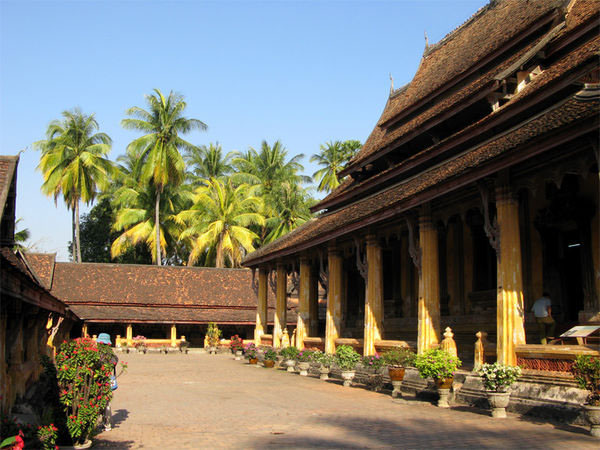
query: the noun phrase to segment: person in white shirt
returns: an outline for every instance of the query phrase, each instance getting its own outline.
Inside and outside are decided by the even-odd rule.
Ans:
[[[538,326],[541,344],[546,345],[548,340],[554,338],[555,328],[555,322],[551,314],[551,303],[550,294],[544,291],[543,296],[536,300],[532,307],[533,312]]]

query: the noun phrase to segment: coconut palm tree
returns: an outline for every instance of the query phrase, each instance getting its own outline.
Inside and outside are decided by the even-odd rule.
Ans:
[[[273,197],[275,202],[274,206],[275,214],[266,221],[266,228],[270,230],[263,243],[269,243],[288,233],[304,223],[312,217],[309,208],[312,200],[307,191],[301,187],[294,183],[283,182],[275,191]]]
[[[317,189],[321,192],[323,191],[330,192],[339,186],[340,181],[337,175],[353,156],[361,146],[360,141],[352,140],[341,142],[342,141],[328,142],[320,147],[320,153],[315,154],[311,157],[310,162],[315,162],[322,167],[313,174],[313,178],[319,182]]]
[[[55,203],[61,194],[68,208],[73,211],[74,229],[74,244],[75,248],[73,254],[76,262],[81,262],[80,238],[79,233],[79,205],[81,200],[88,204],[93,201],[97,194],[99,189],[103,189],[107,186],[113,167],[110,161],[104,157],[110,152],[112,142],[109,136],[104,133],[98,132],[99,126],[93,114],[89,115],[83,114],[79,108],[62,112],[63,120],[55,120],[49,124],[46,134],[46,140],[35,142],[34,146],[43,152],[37,169],[42,172],[44,180],[41,190],[45,195],[54,196]]]
[[[154,95],[146,95],[148,110],[137,107],[130,108],[125,112],[130,118],[123,119],[122,126],[127,129],[134,129],[147,133],[129,143],[128,150],[139,156],[141,163],[141,177],[143,181],[153,183],[155,199],[154,212],[154,223],[160,224],[161,196],[167,186],[176,187],[184,181],[185,163],[179,151],[193,149],[193,145],[179,136],[195,129],[204,130],[208,127],[201,120],[186,118],[183,114],[187,105],[182,96],[171,92],[166,99],[159,89],[154,89]],[[155,259],[157,266],[162,264],[162,252],[160,232],[160,225],[154,228]]]
[[[193,207],[178,214],[176,218],[177,222],[188,227],[180,234],[180,239],[192,239],[192,245],[188,263],[192,265],[205,253],[214,247],[216,255],[216,267],[225,267],[225,258],[233,268],[240,266],[241,260],[245,254],[254,250],[254,241],[258,239],[257,235],[247,227],[254,225],[263,225],[265,218],[258,212],[262,205],[262,199],[255,195],[258,187],[245,184],[234,186],[231,180],[223,181],[214,178],[203,181],[203,185],[196,189]]]
[[[217,142],[216,144],[211,143],[207,146],[203,146],[187,149],[184,158],[193,175],[197,179],[221,178],[229,175],[233,169],[230,162],[232,151],[223,156],[223,150],[221,145]]]

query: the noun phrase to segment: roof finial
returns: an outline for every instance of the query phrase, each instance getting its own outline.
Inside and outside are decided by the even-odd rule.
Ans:
[[[429,46],[428,40],[428,36],[426,30],[424,31],[425,45],[426,50]]]
[[[391,82],[390,89],[390,94],[393,94],[394,90],[394,82],[393,77],[390,71],[389,75],[390,81]]]

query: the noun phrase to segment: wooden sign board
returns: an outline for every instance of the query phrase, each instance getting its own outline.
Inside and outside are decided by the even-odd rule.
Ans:
[[[570,329],[564,333],[560,335],[561,338],[572,337],[574,338],[579,337],[581,338],[589,336],[600,328],[600,326],[596,325],[587,325],[583,326],[576,326]]]

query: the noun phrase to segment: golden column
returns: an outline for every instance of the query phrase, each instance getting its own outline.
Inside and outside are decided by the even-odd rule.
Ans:
[[[509,188],[505,185],[496,187],[496,204],[499,233],[499,240],[497,268],[497,359],[499,363],[509,365],[516,365],[515,345],[525,344],[523,297],[522,267],[519,223],[518,200],[512,196]]]
[[[418,333],[417,350],[419,354],[431,348],[439,343],[440,335],[440,304],[439,281],[438,242],[437,231],[434,227],[429,209],[424,208],[419,218],[419,223],[421,258],[421,271],[419,279],[418,324]]]
[[[364,341],[364,346],[363,351],[365,356],[371,355],[375,355],[375,341],[381,339],[382,335],[383,303],[383,281],[382,250],[377,238],[375,235],[368,235],[366,239],[367,265],[367,284],[365,300]]]
[[[177,335],[176,325],[172,323],[170,336],[171,342],[171,347],[175,347],[177,346],[177,342],[176,333]]]
[[[133,345],[133,335],[132,324],[127,324],[126,335],[127,342],[127,346],[130,347]]]
[[[256,318],[256,323],[254,337],[255,345],[260,345],[261,341],[261,336],[264,335],[268,325],[268,314],[267,316],[268,308],[268,270],[259,267],[258,278],[258,300]]]
[[[300,261],[300,273],[299,298],[296,333],[296,341],[295,345],[300,349],[304,349],[304,338],[308,336],[310,324],[310,311],[309,307],[310,303],[311,286],[312,280],[312,269],[307,257],[302,257]]]
[[[328,288],[327,305],[326,322],[325,353],[335,353],[335,340],[339,338],[340,326],[341,305],[343,260],[340,252],[334,245],[330,245],[328,252]]]
[[[284,264],[277,264],[276,298],[276,309],[273,334],[273,347],[279,348],[281,344],[281,338],[283,334],[283,328],[287,327],[287,273]]]

